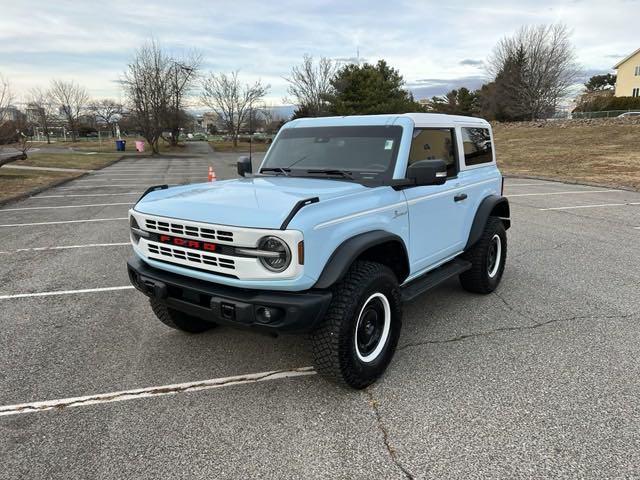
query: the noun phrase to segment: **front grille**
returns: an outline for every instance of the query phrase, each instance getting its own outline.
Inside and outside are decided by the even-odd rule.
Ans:
[[[158,220],[145,219],[145,225],[147,230],[159,233],[164,233],[180,235],[187,237],[193,237],[226,242],[233,242],[233,233],[228,231],[218,230],[190,225],[181,224],[174,221],[167,222]]]
[[[235,264],[234,260],[229,259],[213,255],[201,253],[176,247],[157,244],[149,242],[147,246],[149,253],[165,258],[171,258],[206,265],[228,269],[235,269]]]

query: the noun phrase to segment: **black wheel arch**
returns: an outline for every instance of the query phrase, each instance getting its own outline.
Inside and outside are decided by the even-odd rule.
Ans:
[[[400,285],[409,274],[409,259],[406,246],[402,238],[392,233],[382,230],[374,230],[351,237],[338,246],[329,259],[313,288],[325,289],[329,288],[344,277],[352,264],[357,260],[367,260],[377,262],[388,266],[395,274]]]
[[[510,215],[510,208],[508,200],[506,197],[495,195],[489,195],[481,202],[476,212],[465,247],[465,251],[474,245],[481,237],[488,219],[492,216],[500,218],[504,225],[505,229],[509,228],[511,224]]]

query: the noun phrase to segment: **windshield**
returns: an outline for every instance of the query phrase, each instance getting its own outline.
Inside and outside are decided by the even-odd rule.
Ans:
[[[402,133],[402,126],[345,126],[341,127],[305,127],[284,129],[269,150],[268,154],[261,168],[261,173],[291,175],[320,176],[333,176],[358,180],[384,180],[392,178],[393,171]]]

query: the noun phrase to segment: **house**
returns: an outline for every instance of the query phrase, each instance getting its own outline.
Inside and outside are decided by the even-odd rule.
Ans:
[[[614,66],[617,71],[617,78],[615,90],[615,97],[640,97],[640,48]]]
[[[0,121],[15,122],[20,118],[21,114],[20,110],[15,106],[9,105],[5,108],[0,110]]]

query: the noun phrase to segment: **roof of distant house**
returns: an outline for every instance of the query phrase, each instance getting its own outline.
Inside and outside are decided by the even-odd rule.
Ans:
[[[612,68],[617,69],[620,67],[620,66],[633,57],[638,53],[640,53],[640,48],[638,48],[638,49],[625,58],[619,62]]]

